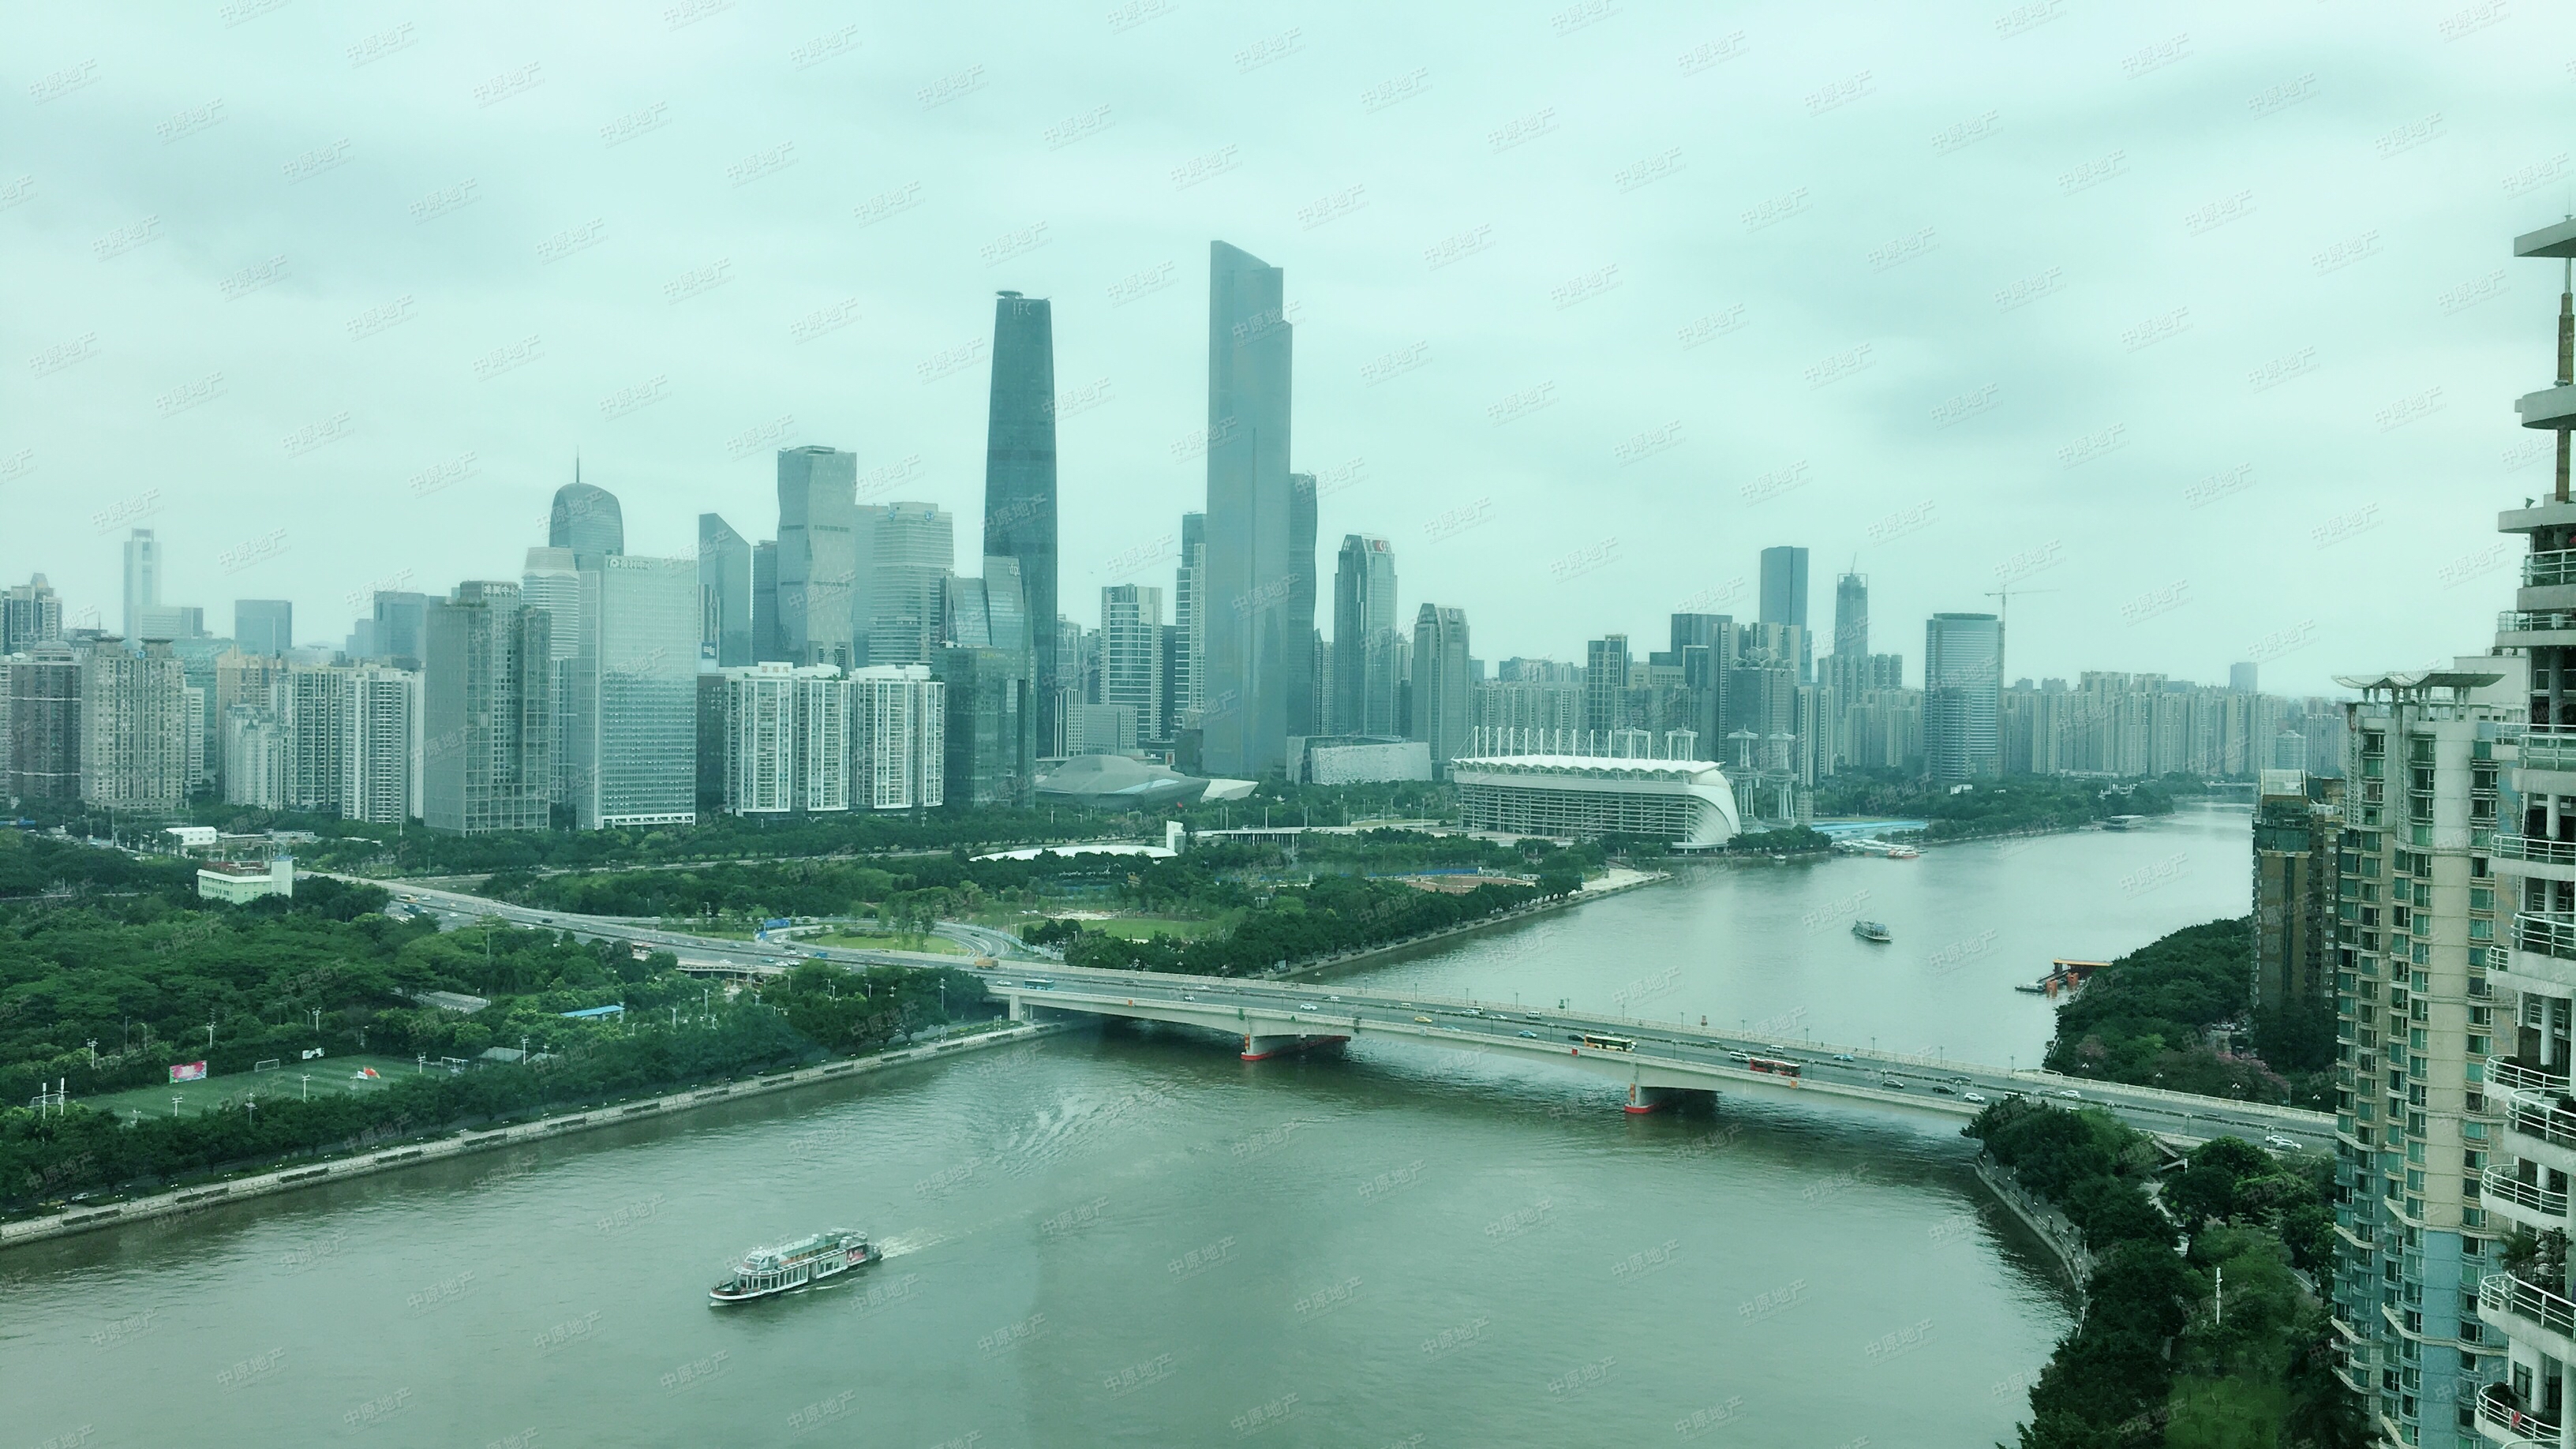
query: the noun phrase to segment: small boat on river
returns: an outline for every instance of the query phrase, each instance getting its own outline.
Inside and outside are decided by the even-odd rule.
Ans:
[[[731,1304],[794,1292],[828,1281],[845,1272],[880,1260],[884,1254],[860,1233],[852,1230],[831,1230],[779,1246],[752,1249],[738,1263],[731,1278],[714,1286],[710,1292],[711,1304]]]
[[[1876,943],[1885,943],[1892,942],[1893,936],[1892,930],[1884,923],[1868,920],[1855,920],[1852,926],[1852,933],[1864,940]]]

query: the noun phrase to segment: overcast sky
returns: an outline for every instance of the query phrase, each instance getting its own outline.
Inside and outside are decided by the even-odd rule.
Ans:
[[[1169,581],[1179,514],[1202,505],[1207,243],[1220,237],[1285,268],[1297,349],[1294,458],[1323,479],[1322,552],[1353,530],[1393,539],[1406,618],[1422,600],[1465,609],[1476,655],[1573,657],[1605,630],[1659,641],[1676,608],[1750,614],[1760,547],[1812,548],[1814,626],[1829,628],[1833,574],[1857,562],[1873,583],[1874,643],[1918,678],[1926,613],[1984,609],[2012,581],[2009,675],[2136,669],[2214,681],[2251,656],[2277,692],[2486,647],[2512,581],[2494,513],[2548,487],[2546,436],[2518,430],[2511,400],[2550,381],[2558,269],[2510,257],[2510,239],[2570,209],[2576,14],[2534,3],[1661,5],[1634,0],[1249,8],[1190,0],[854,9],[753,0],[544,7],[189,3],[165,8],[13,7],[0,33],[0,577],[48,573],[73,613],[117,625],[119,537],[141,523],[166,541],[166,594],[228,631],[234,597],[291,597],[300,641],[337,641],[372,589],[514,576],[572,462],[623,500],[630,553],[692,554],[699,511],[772,535],[775,447],[820,442],[855,451],[875,500],[926,499],[954,512],[966,571],[976,568],[993,290],[1053,298],[1060,402],[1063,607],[1094,622],[1100,584]]]

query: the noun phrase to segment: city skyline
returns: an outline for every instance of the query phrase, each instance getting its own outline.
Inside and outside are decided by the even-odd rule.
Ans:
[[[1001,287],[1056,299],[1067,599],[1140,578],[1200,481],[1173,448],[1199,427],[1193,257],[1222,235],[1291,270],[1308,338],[1298,376],[1323,538],[1367,530],[1396,539],[1423,594],[1461,601],[1494,651],[1572,657],[1593,630],[1633,632],[1743,575],[1665,525],[1680,510],[1871,573],[1886,619],[1979,608],[2003,569],[2084,582],[2015,631],[2033,673],[2116,666],[2207,679],[2267,639],[2277,688],[2314,693],[2338,670],[2441,655],[2478,630],[2491,543],[2411,481],[2436,476],[2509,503],[2546,471],[2490,397],[2516,385],[2510,319],[2546,291],[2494,244],[2565,210],[2565,167],[2530,139],[2560,77],[2541,15],[2442,39],[2424,17],[2363,17],[2322,61],[2298,33],[2217,11],[2177,11],[2178,51],[2114,18],[2056,13],[2024,34],[1897,14],[1875,43],[1939,58],[1934,67],[1844,51],[1792,17],[1743,26],[1641,9],[1557,37],[1543,16],[1493,56],[1423,32],[1407,65],[1320,18],[1278,59],[1235,69],[1265,38],[1190,12],[1116,31],[1096,16],[1046,18],[973,54],[895,27],[833,50],[824,14],[726,15],[595,63],[562,32],[518,32],[541,85],[489,88],[509,67],[433,27],[378,57],[353,36],[290,43],[258,26],[122,41],[93,81],[38,102],[37,83],[101,53],[78,19],[33,21],[6,105],[29,184],[0,238],[32,301],[6,324],[29,417],[0,492],[33,526],[0,543],[0,578],[40,571],[112,625],[115,559],[39,560],[24,539],[111,539],[133,521],[205,543],[171,564],[170,595],[289,597],[315,621],[408,568],[417,580],[476,576],[492,522],[542,513],[570,454],[629,507],[639,554],[683,554],[695,513],[756,514],[774,446],[824,441],[979,530],[988,298]],[[2348,560],[2386,568],[2422,549],[2434,580],[2331,621],[2303,605]],[[79,437],[135,429],[206,488],[89,478]],[[901,162],[839,163],[856,80]],[[1151,102],[1196,65],[1240,82],[1241,95],[1189,94],[1187,126]],[[144,143],[89,172],[74,168],[79,135],[122,128]],[[1785,128],[1776,156],[1729,158],[1718,138],[1752,123]],[[1040,53],[1100,61],[1098,85],[1034,80]],[[1495,560],[1544,583],[1487,603],[1474,585]],[[201,175],[261,200],[265,221],[196,197]],[[532,189],[503,136],[567,185]],[[2030,215],[2008,236],[1978,218],[2006,199]],[[1838,174],[1827,159],[1875,151],[1902,164]],[[319,77],[306,94],[268,94],[286,68]],[[1283,153],[1299,133],[1366,141]],[[714,36],[730,65],[685,70]],[[2158,551],[2121,541],[2168,519]]]

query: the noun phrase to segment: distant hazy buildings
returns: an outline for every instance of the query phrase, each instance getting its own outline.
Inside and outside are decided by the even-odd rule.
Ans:
[[[549,546],[583,554],[611,555],[624,553],[622,510],[617,499],[605,490],[579,482],[579,467],[576,461],[575,481],[560,488],[554,496],[549,521]]]
[[[1057,469],[1050,302],[1003,291],[997,299],[989,412],[983,555],[1015,560],[1028,618],[1050,622],[1059,615]],[[1036,737],[1050,738],[1059,683],[1055,636],[1041,628],[1033,639],[1033,693],[1037,704]]]
[[[855,529],[856,456],[827,447],[808,446],[782,450],[777,455],[778,524],[776,606],[779,653],[790,663],[851,666],[860,662],[854,638],[859,559]]]
[[[1160,587],[1128,584],[1104,587],[1101,600],[1102,703],[1131,709],[1138,735],[1145,740],[1166,740],[1161,683],[1164,671],[1164,636]]]
[[[236,646],[246,652],[268,655],[282,655],[292,648],[292,603],[286,600],[244,600],[235,600],[233,634]]]
[[[1182,516],[1179,538],[1179,559],[1175,574],[1174,611],[1175,638],[1173,656],[1168,662],[1173,679],[1170,703],[1175,719],[1174,729],[1198,729],[1204,701],[1205,665],[1205,513],[1193,511]]]
[[[1281,625],[1286,671],[1281,686],[1285,696],[1286,733],[1293,736],[1309,736],[1329,727],[1318,714],[1319,694],[1317,675],[1320,637],[1315,620],[1318,591],[1317,534],[1318,530],[1316,481],[1311,474],[1293,473],[1289,475],[1289,557],[1285,591],[1286,601]]]
[[[5,679],[9,696],[6,731],[0,733],[0,787],[19,801],[68,802],[81,794],[82,668],[78,652],[60,641],[32,641],[6,661]]]
[[[1367,705],[1371,695],[1368,672],[1370,642],[1398,627],[1398,579],[1390,540],[1372,535],[1346,534],[1338,553],[1333,602],[1334,732],[1345,735],[1393,733],[1393,719],[1372,720]],[[1382,686],[1380,692],[1391,698],[1392,691]]]
[[[428,828],[466,834],[548,828],[555,775],[551,616],[546,610],[523,607],[517,584],[470,580],[426,610],[422,695],[421,818]]]
[[[1613,634],[1588,642],[1583,675],[1583,728],[1601,733],[1628,726],[1627,694],[1632,661],[1626,634]]]
[[[1925,734],[1928,771],[1935,780],[1964,782],[2001,773],[1999,715],[2004,642],[2001,621],[1993,614],[1938,613],[1927,622],[1925,661]]]
[[[89,650],[81,665],[81,714],[78,745],[82,803],[109,809],[168,813],[185,804],[190,786],[190,722],[184,672],[166,643],[147,644],[139,654],[111,642]]]
[[[715,513],[699,515],[698,578],[699,659],[722,667],[736,667],[753,663],[753,552],[751,544]]]
[[[755,662],[785,661],[786,657],[779,621],[778,548],[776,540],[764,540],[754,545],[752,565],[753,590],[752,613],[752,657]]]
[[[897,502],[884,505],[860,505],[853,513],[860,580],[856,651],[870,665],[926,664],[940,641],[945,585],[954,563],[953,517],[932,503]]]
[[[23,652],[38,643],[63,638],[62,600],[40,572],[28,584],[10,586],[0,594],[0,657]]]
[[[1206,434],[1206,681],[1203,692],[1203,757],[1209,771],[1249,779],[1283,766],[1294,691],[1310,690],[1311,661],[1302,672],[1290,655],[1311,660],[1311,621],[1292,628],[1290,605],[1297,588],[1292,559],[1296,512],[1290,476],[1291,327],[1284,314],[1284,273],[1233,246],[1217,241],[1211,251],[1209,330],[1209,397]]]
[[[1809,552],[1805,547],[1780,546],[1763,549],[1760,556],[1759,622],[1794,626],[1802,632],[1799,657],[1793,661],[1800,682],[1811,682],[1814,676],[1808,619],[1809,584],[1808,575]]]
[[[162,556],[160,546],[151,529],[134,528],[123,544],[123,606],[120,625],[126,637],[138,639],[143,623],[142,611],[161,604],[162,576]]]
[[[1466,752],[1473,723],[1473,681],[1470,667],[1468,626],[1463,610],[1425,603],[1420,606],[1415,624],[1412,664],[1411,738],[1427,743],[1434,771],[1445,774],[1450,761]]]
[[[610,555],[582,557],[581,634],[572,664],[567,795],[577,829],[695,822],[696,683],[698,651],[697,560]]]

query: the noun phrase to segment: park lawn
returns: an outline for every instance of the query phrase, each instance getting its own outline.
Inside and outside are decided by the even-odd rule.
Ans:
[[[86,1106],[128,1117],[171,1115],[173,1097],[179,1098],[179,1113],[194,1116],[228,1101],[238,1106],[245,1098],[295,1097],[308,1089],[303,1077],[310,1073],[309,1091],[324,1093],[377,1089],[416,1074],[419,1063],[370,1054],[349,1054],[307,1062],[283,1061],[274,1071],[225,1073],[200,1080],[128,1089],[80,1099]],[[355,1075],[361,1067],[372,1067],[381,1074],[382,1082],[357,1079]]]
[[[2212,1379],[2183,1376],[2175,1378],[2167,1405],[2170,1415],[2163,1442],[2171,1449],[2278,1449],[2281,1429],[2292,1407],[2291,1397],[2278,1383],[2262,1382],[2240,1376]]]

